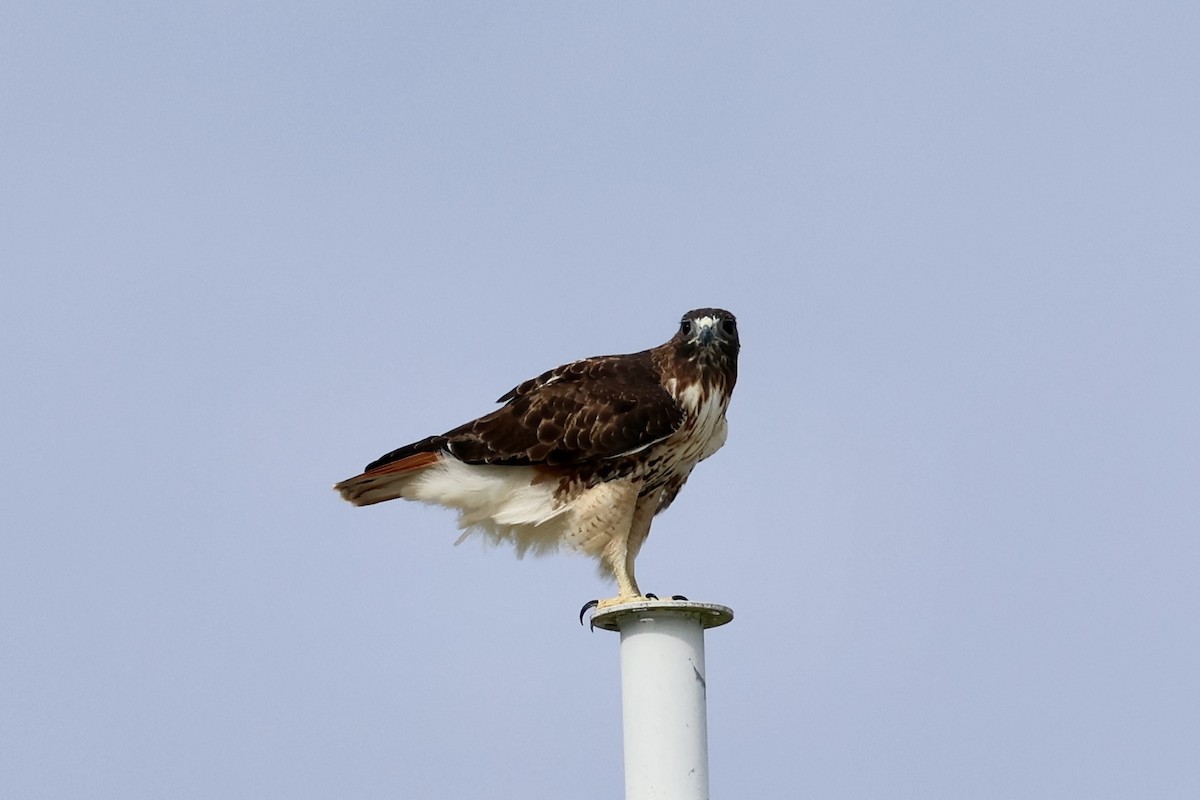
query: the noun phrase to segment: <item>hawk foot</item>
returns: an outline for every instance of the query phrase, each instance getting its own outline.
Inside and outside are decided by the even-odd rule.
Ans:
[[[620,596],[601,600],[597,599],[590,600],[581,607],[579,614],[579,621],[582,626],[586,613],[591,610],[594,614],[611,607],[641,600],[659,600],[658,596],[649,592],[645,595]],[[688,601],[684,595],[672,595],[670,599],[680,601]]]

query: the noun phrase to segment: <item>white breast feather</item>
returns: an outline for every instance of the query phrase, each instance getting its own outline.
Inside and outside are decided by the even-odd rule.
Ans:
[[[727,407],[728,396],[714,392],[709,392],[706,397],[698,384],[691,384],[678,394],[677,400],[695,420],[693,432],[687,450],[685,460],[695,459],[687,468],[687,473],[699,461],[709,457],[724,445],[727,435],[727,423],[724,415]]]

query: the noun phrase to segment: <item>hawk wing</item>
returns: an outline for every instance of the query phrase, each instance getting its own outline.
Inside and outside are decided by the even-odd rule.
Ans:
[[[467,464],[571,466],[634,453],[669,436],[683,423],[684,413],[664,387],[648,350],[637,354],[584,359],[557,368],[519,385],[499,399],[504,407],[440,436],[431,437],[390,452],[367,466],[366,473],[418,455],[446,451]]]

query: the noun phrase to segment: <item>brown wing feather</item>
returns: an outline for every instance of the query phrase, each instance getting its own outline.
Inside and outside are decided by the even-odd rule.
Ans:
[[[630,355],[598,357],[570,363],[517,386],[501,398],[504,407],[453,430],[400,448],[367,466],[368,472],[419,454],[447,450],[462,461],[477,464],[570,466],[610,458],[644,447],[671,434],[682,423],[683,413],[663,386],[649,351]]]

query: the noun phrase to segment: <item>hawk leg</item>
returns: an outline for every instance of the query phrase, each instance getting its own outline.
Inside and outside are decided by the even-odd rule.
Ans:
[[[631,481],[615,481],[605,484],[607,499],[614,503],[607,509],[620,509],[615,513],[608,511],[598,514],[597,522],[605,526],[607,539],[599,555],[602,567],[616,579],[618,592],[614,601],[624,601],[643,596],[638,587],[635,574],[635,560],[648,535],[655,508],[650,499],[639,496],[637,484]]]
[[[657,505],[645,497],[637,496],[628,533],[624,541],[624,556],[618,568],[613,568],[618,584],[618,598],[638,597],[643,596],[638,588],[635,576],[635,559],[648,536],[650,527]],[[622,577],[628,582],[622,585]]]
[[[656,506],[652,501],[637,494],[637,485],[623,481],[621,485],[609,484],[609,491],[619,493],[624,500],[620,524],[610,527],[608,540],[599,555],[603,570],[613,576],[617,582],[618,594],[613,598],[588,601],[580,611],[580,622],[589,609],[601,610],[616,605],[646,598],[638,587],[635,575],[635,563],[636,557],[647,537]]]

